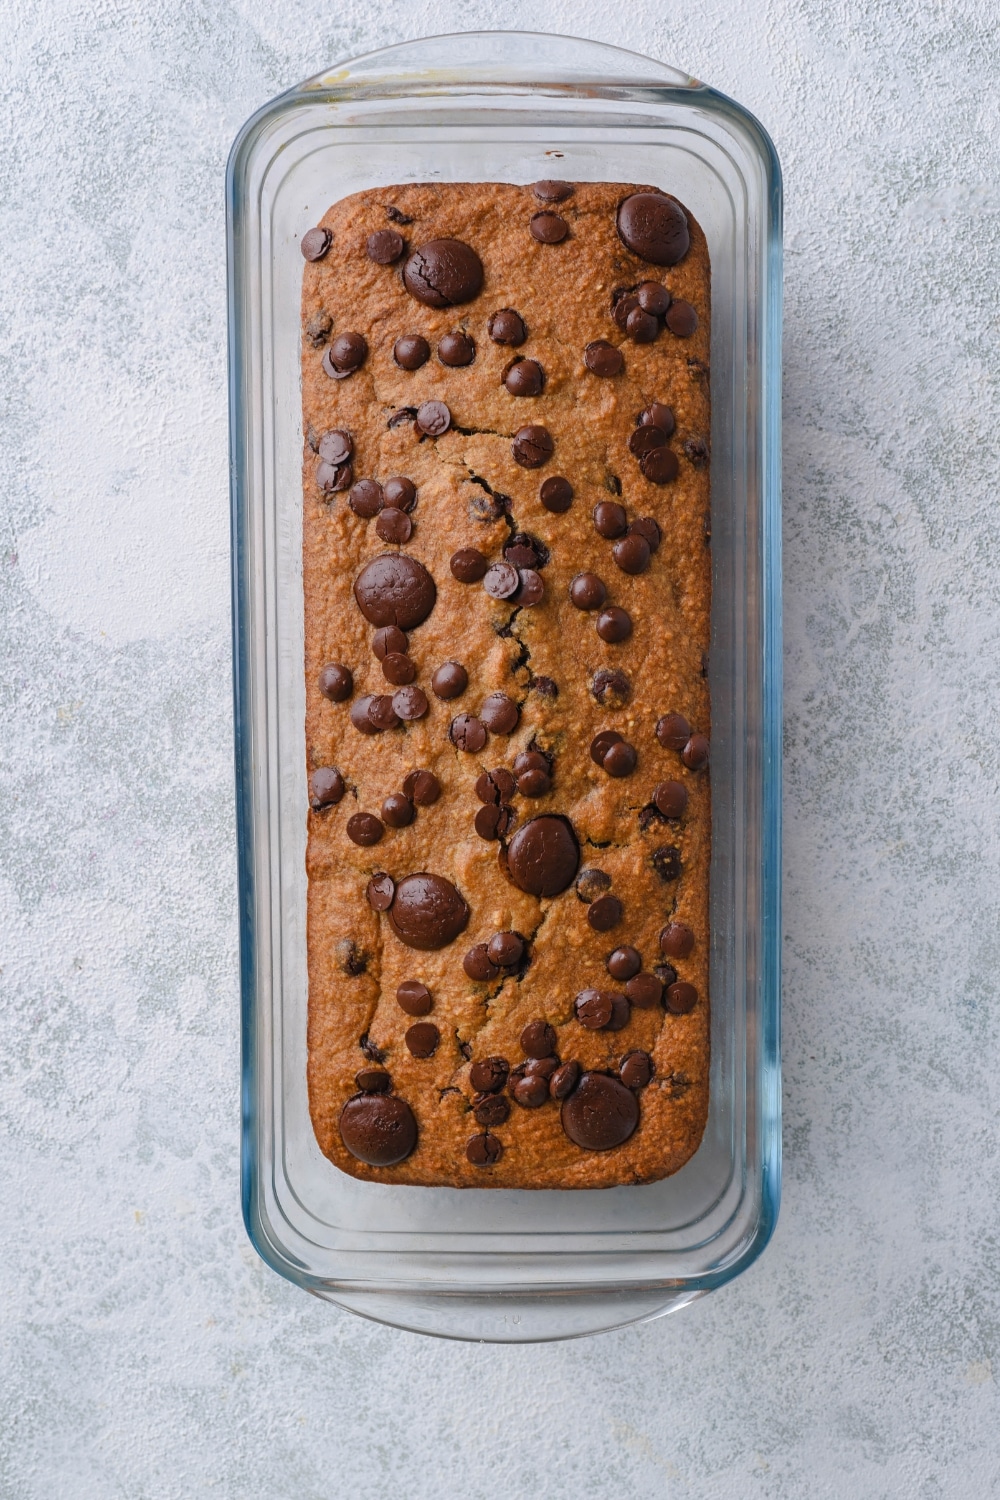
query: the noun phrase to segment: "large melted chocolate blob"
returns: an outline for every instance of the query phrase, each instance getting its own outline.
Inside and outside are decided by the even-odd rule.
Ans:
[[[522,826],[512,837],[507,849],[507,868],[516,885],[524,892],[539,897],[549,897],[557,895],[572,883],[578,870],[580,857],[577,839],[568,819],[552,815],[536,817]]]
[[[354,583],[354,595],[361,612],[369,622],[378,627],[395,626],[405,631],[421,624],[430,613],[436,600],[436,586],[429,572],[420,562],[405,554],[381,554],[366,565]]]
[[[618,210],[617,225],[619,236],[630,250],[645,261],[659,265],[672,265],[681,260],[688,251],[690,242],[687,218],[682,208],[670,198],[656,193],[636,193],[624,200]]]
[[[445,308],[469,302],[478,295],[483,283],[483,266],[476,252],[466,243],[457,239],[443,238],[429,241],[415,250],[405,262],[403,278],[407,291],[421,302],[435,308]]]

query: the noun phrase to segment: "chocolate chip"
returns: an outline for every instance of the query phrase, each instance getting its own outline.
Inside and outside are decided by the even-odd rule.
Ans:
[[[534,1020],[526,1025],[522,1030],[519,1038],[521,1047],[527,1058],[540,1059],[551,1057],[555,1051],[557,1040],[556,1034],[552,1026],[544,1020]]]
[[[671,304],[671,294],[666,287],[659,283],[651,281],[647,281],[640,284],[635,291],[639,305],[647,313],[659,318],[664,316]]]
[[[679,849],[673,846],[662,846],[654,851],[651,858],[654,869],[662,881],[669,882],[679,879],[683,868]]]
[[[641,956],[635,948],[628,946],[616,948],[606,959],[606,966],[610,975],[617,980],[626,981],[638,974],[641,968]]]
[[[420,335],[404,335],[396,339],[393,348],[393,357],[396,364],[401,368],[408,371],[415,371],[424,365],[430,357],[431,349],[427,340]]]
[[[404,1036],[405,1044],[412,1055],[419,1059],[427,1059],[433,1056],[440,1042],[440,1033],[436,1025],[428,1021],[418,1021],[408,1028]]]
[[[332,234],[329,229],[317,227],[309,230],[303,235],[300,245],[302,255],[308,261],[316,261],[324,257],[332,242]]]
[[[468,978],[478,982],[489,982],[496,978],[499,972],[496,966],[489,960],[486,943],[479,943],[467,952],[463,960],[463,968]]]
[[[392,205],[390,205],[385,208],[386,215],[392,222],[403,225],[408,225],[413,223],[413,218]]]
[[[622,995],[615,995],[613,1003],[612,1017],[606,1029],[613,1032],[621,1031],[628,1025],[630,1018],[630,1006],[626,997]]]
[[[336,466],[322,462],[317,466],[316,477],[317,488],[325,495],[335,494],[349,488],[353,479],[353,467],[349,462]]]
[[[385,1059],[385,1052],[371,1041],[367,1032],[359,1038],[359,1046],[366,1058],[370,1061],[377,1063],[383,1063]]]
[[[638,422],[642,426],[652,426],[662,431],[668,439],[675,431],[675,418],[672,409],[665,404],[653,402],[639,414]]]
[[[400,793],[392,793],[384,800],[381,810],[382,819],[389,826],[393,828],[402,828],[411,824],[415,816],[415,809],[409,798]]]
[[[617,897],[611,894],[606,894],[599,897],[589,905],[587,912],[587,919],[590,926],[596,931],[605,932],[613,929],[621,920],[623,913],[622,903]]]
[[[597,340],[588,344],[584,351],[584,363],[591,372],[602,378],[609,378],[619,375],[624,367],[624,360],[620,349],[606,340]]]
[[[441,363],[452,368],[466,367],[474,361],[476,350],[474,340],[462,331],[452,331],[441,337],[438,347],[438,357]]]
[[[639,308],[638,298],[633,294],[617,289],[612,295],[612,315],[615,322],[622,332],[626,332],[628,319],[632,312]]]
[[[436,588],[432,577],[420,562],[404,554],[391,553],[380,555],[367,564],[358,575],[354,585],[355,598],[364,617],[375,626],[395,625],[405,631],[413,628],[423,622],[431,612],[436,598]]]
[[[679,299],[673,301],[665,317],[665,324],[668,329],[677,336],[686,338],[692,336],[698,327],[698,317],[695,309],[689,302]]]
[[[668,964],[659,964],[654,967],[654,974],[664,988],[676,982],[678,977],[676,971],[672,965]]]
[[[517,312],[511,309],[500,309],[492,314],[488,320],[487,329],[490,338],[498,344],[516,347],[524,343],[527,337],[527,331],[523,320]]]
[[[529,821],[514,834],[507,851],[507,867],[514,882],[523,892],[539,897],[549,897],[557,895],[572,883],[579,865],[579,848],[575,834],[568,820],[554,815],[542,815]]]
[[[498,836],[502,838],[506,836],[514,826],[517,820],[517,814],[513,808],[505,805],[501,805],[500,810],[500,819],[498,825]]]
[[[473,1113],[477,1123],[485,1127],[495,1127],[506,1122],[510,1113],[510,1104],[508,1099],[502,1095],[488,1094],[474,1102]]]
[[[441,794],[441,787],[438,779],[432,772],[418,769],[409,772],[403,782],[403,791],[417,806],[424,807],[430,806],[437,802]]]
[[[403,280],[407,291],[419,301],[434,308],[443,308],[468,303],[480,293],[483,279],[483,267],[478,254],[462,240],[443,238],[429,241],[412,252],[404,265]]]
[[[585,868],[579,875],[576,881],[576,891],[578,899],[586,903],[592,902],[603,892],[609,890],[612,883],[611,878],[604,871],[594,868]]]
[[[413,526],[408,515],[403,511],[387,506],[377,517],[375,529],[377,534],[385,543],[400,545],[405,544],[412,536]]]
[[[626,533],[628,523],[625,508],[616,502],[598,502],[593,511],[593,520],[595,528],[599,535],[606,539],[614,539]]]
[[[637,973],[626,982],[625,992],[630,1004],[639,1009],[653,1009],[661,1003],[663,988],[662,980],[654,974],[648,973]]]
[[[466,1149],[466,1158],[471,1164],[481,1167],[492,1166],[500,1159],[503,1153],[502,1143],[497,1137],[488,1133],[478,1134],[469,1139]]]
[[[386,911],[391,905],[395,889],[394,880],[387,874],[381,873],[372,877],[366,888],[366,897],[371,907],[376,911]]]
[[[334,952],[335,960],[339,969],[350,977],[358,977],[366,972],[370,955],[350,939],[342,939],[335,943]],[[376,1060],[383,1060],[380,1055]]]
[[[524,1108],[537,1108],[549,1101],[549,1094],[548,1079],[535,1075],[518,1077],[511,1091],[515,1101]]]
[[[574,1090],[580,1075],[580,1064],[573,1059],[555,1068],[549,1079],[549,1093],[551,1098],[558,1101],[565,1099]]]
[[[421,689],[415,686],[404,686],[391,696],[392,709],[399,719],[405,722],[413,722],[425,717],[429,710],[429,704],[425,694]]]
[[[623,741],[623,737],[617,730],[608,729],[599,732],[591,741],[590,750],[591,759],[599,766],[603,765],[605,755],[612,746]]]
[[[637,306],[629,312],[626,322],[626,333],[638,344],[648,344],[654,342],[660,333],[660,325],[658,319],[641,308]]]
[[[552,513],[561,514],[568,510],[572,502],[574,492],[568,480],[561,476],[551,476],[542,483],[539,493],[540,500],[544,508]]]
[[[395,1094],[372,1095],[364,1093],[347,1100],[340,1115],[339,1130],[344,1146],[355,1158],[372,1166],[390,1166],[405,1160],[413,1151],[417,1138],[417,1125],[410,1106]]]
[[[469,909],[463,897],[450,881],[439,875],[423,872],[407,876],[397,883],[395,897],[389,913],[389,920],[397,936],[409,947],[421,950],[433,950],[445,947],[463,931],[468,921]]]
[[[558,686],[553,679],[541,675],[533,679],[531,686],[532,689],[544,697],[554,699],[558,697]]]
[[[565,201],[575,190],[574,184],[561,180],[541,180],[532,185],[532,191],[537,199],[543,202],[554,203]]]
[[[384,497],[387,505],[408,513],[413,510],[416,498],[416,489],[412,480],[404,476],[393,476],[386,480],[383,486]]]
[[[658,426],[649,424],[636,427],[630,436],[628,445],[631,453],[639,459],[655,449],[665,447],[667,440],[667,434]]]
[[[377,264],[388,265],[399,259],[405,247],[404,239],[397,231],[390,229],[376,230],[368,236],[366,243],[366,251],[369,258]]]
[[[424,1016],[431,1011],[433,1003],[430,991],[422,982],[414,980],[401,982],[396,991],[396,1000],[401,1009],[407,1014],[413,1016]]]
[[[640,517],[629,525],[629,534],[640,535],[646,540],[651,553],[655,553],[660,546],[662,535],[658,522],[652,517]]]
[[[533,769],[522,772],[517,779],[517,790],[521,795],[531,798],[536,798],[544,795],[551,789],[551,780],[549,775],[546,771],[539,769]]]
[[[503,385],[512,396],[527,397],[536,396],[541,393],[544,383],[544,374],[541,366],[537,361],[530,359],[517,359],[506,371],[503,377]]]
[[[702,439],[689,438],[684,441],[682,445],[684,452],[692,466],[699,470],[707,465],[709,457],[708,444]],[[710,536],[710,525],[706,534]]]
[[[399,719],[396,713],[392,697],[388,695],[373,695],[368,705],[367,714],[369,722],[375,727],[376,731],[385,731],[398,727]]]
[[[470,753],[476,753],[484,748],[488,737],[486,728],[479,718],[468,714],[463,714],[456,717],[450,725],[449,737],[458,750]]]
[[[511,598],[520,588],[520,580],[517,568],[506,562],[497,562],[488,568],[483,578],[483,589],[492,597],[499,600]]]
[[[639,575],[648,568],[651,555],[649,545],[645,538],[637,533],[631,532],[615,543],[612,551],[615,563],[624,572],[630,575]]]
[[[380,820],[372,814],[364,813],[356,813],[347,821],[346,828],[347,836],[356,844],[363,847],[375,846],[381,839],[385,831]]]
[[[509,509],[510,501],[508,497],[499,493],[492,492],[488,494],[477,491],[470,496],[468,503],[468,513],[471,520],[484,523],[495,521]]]
[[[353,676],[349,668],[340,663],[330,663],[323,667],[319,675],[318,683],[321,693],[332,702],[343,702],[351,696],[354,687]]]
[[[368,520],[378,515],[384,507],[384,496],[382,487],[376,480],[364,479],[359,481],[352,487],[348,502],[353,512],[363,519]]]
[[[462,583],[470,584],[482,580],[489,567],[488,559],[475,548],[461,548],[453,554],[450,561],[450,568],[453,576]]]
[[[356,699],[352,704],[350,710],[350,719],[353,726],[360,732],[366,735],[373,735],[380,732],[380,726],[374,722],[370,715],[370,711],[376,700],[374,695],[366,694]]]
[[[507,1059],[499,1056],[491,1056],[476,1061],[471,1066],[469,1074],[470,1084],[477,1092],[487,1094],[496,1094],[505,1087],[510,1071]]]
[[[626,247],[643,260],[659,265],[674,265],[688,252],[690,241],[687,218],[682,208],[671,199],[658,193],[640,192],[628,196],[619,207],[617,218],[618,233]]]
[[[571,601],[579,610],[588,611],[599,609],[603,604],[607,595],[606,587],[601,579],[593,573],[585,572],[576,575],[571,582],[569,592]]]
[[[391,414],[387,421],[387,425],[390,430],[395,430],[406,424],[415,422],[416,418],[416,408],[410,407],[402,407]]]
[[[495,840],[498,836],[498,831],[501,815],[501,809],[499,805],[488,804],[483,806],[478,809],[474,818],[474,827],[478,836],[485,840]]]
[[[619,708],[627,704],[631,696],[631,683],[625,673],[617,669],[600,669],[595,673],[591,683],[590,693],[602,707]]]
[[[667,1010],[674,1014],[685,1014],[691,1011],[697,1002],[698,995],[697,989],[690,983],[679,981],[667,987],[665,1002]]]
[[[373,1069],[364,1069],[355,1074],[355,1083],[358,1089],[365,1093],[374,1094],[383,1094],[391,1091],[392,1083],[390,1075],[385,1071]]]
[[[688,801],[688,791],[682,783],[674,781],[663,781],[656,786],[653,795],[653,800],[658,811],[668,820],[677,820],[684,814]]]
[[[342,775],[336,767],[320,767],[310,775],[310,805],[315,812],[338,804],[343,798],[346,788]]]
[[[530,424],[519,429],[512,442],[512,454],[516,462],[522,467],[532,469],[542,466],[551,456],[554,450],[552,437],[546,428],[537,424]]]
[[[318,451],[320,458],[331,465],[338,466],[344,464],[352,456],[354,449],[353,441],[349,432],[337,429],[324,433],[319,440]]]
[[[607,750],[601,762],[602,767],[609,776],[618,779],[631,775],[635,768],[637,761],[637,754],[633,746],[622,740],[610,746]]]
[[[685,765],[692,770],[702,770],[708,765],[710,752],[709,741],[704,735],[694,734],[687,742],[682,752],[682,759]]]
[[[434,694],[442,700],[449,701],[461,695],[468,685],[468,676],[464,667],[456,662],[447,662],[437,669],[433,675],[431,684]]]
[[[540,211],[532,216],[529,222],[529,227],[532,237],[540,243],[549,245],[561,243],[567,236],[569,232],[569,226],[566,220],[559,215],[548,211]]]
[[[633,627],[630,615],[622,608],[610,605],[599,614],[596,626],[598,636],[607,643],[612,644],[621,643],[631,636]]]
[[[626,1054],[622,1061],[620,1068],[621,1081],[630,1089],[640,1089],[646,1087],[652,1079],[654,1069],[652,1059],[648,1053],[637,1049]]]
[[[330,314],[324,310],[319,310],[311,316],[305,326],[305,337],[313,349],[321,349],[328,339],[333,327],[333,320]]]
[[[525,940],[519,933],[512,931],[503,931],[493,935],[486,946],[490,961],[501,968],[510,968],[520,963],[525,953]]]
[[[613,1010],[613,995],[609,992],[591,988],[581,991],[576,997],[574,1003],[574,1011],[577,1021],[588,1029],[595,1030],[604,1029],[612,1018]]]
[[[412,682],[416,675],[416,665],[409,656],[402,653],[389,652],[382,658],[381,665],[383,675],[388,682],[395,686],[402,686]]]
[[[519,588],[515,598],[516,603],[522,607],[534,607],[542,601],[545,591],[544,583],[539,573],[530,568],[520,568],[519,573]]]
[[[372,641],[372,650],[377,659],[381,661],[391,654],[406,654],[408,647],[407,636],[395,626],[387,626],[375,631]]]
[[[476,794],[482,802],[494,804],[508,800],[515,792],[515,780],[509,771],[503,768],[481,773],[475,784]]]
[[[667,957],[682,959],[688,957],[693,950],[695,943],[695,935],[689,927],[682,923],[672,922],[662,929],[659,938],[661,952]]]
[[[669,448],[661,446],[643,454],[639,461],[641,472],[650,482],[660,485],[673,481],[679,473],[679,465],[676,455]]]
[[[446,433],[451,424],[451,412],[445,403],[437,400],[432,400],[423,403],[417,408],[416,419],[417,425],[423,433],[434,438],[439,437]]]
[[[548,771],[550,763],[549,758],[536,749],[518,753],[513,763],[513,770],[515,777],[526,771],[534,771],[539,770]]]
[[[506,735],[512,733],[517,726],[519,715],[518,705],[505,694],[501,692],[496,692],[487,696],[480,707],[480,718],[489,730],[495,733]]]
[[[352,374],[364,364],[368,353],[368,344],[363,335],[355,332],[346,332],[337,336],[329,345],[323,359],[323,367],[326,373],[334,377],[345,378]]]
[[[657,740],[664,749],[683,750],[693,732],[690,724],[683,715],[673,713],[662,716],[657,722],[655,730]]]

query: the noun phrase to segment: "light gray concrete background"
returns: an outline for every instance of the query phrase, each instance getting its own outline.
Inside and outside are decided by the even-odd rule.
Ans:
[[[1000,1493],[1000,1224],[998,1220],[998,853],[1000,537],[998,442],[1000,203],[999,38],[995,0],[381,0],[3,0],[0,162],[3,284],[0,348],[4,491],[0,840],[0,1495],[5,1500],[338,1500],[342,1497],[627,1497],[977,1500]],[[446,1345],[376,1327],[312,1301],[266,1271],[246,1242],[238,1211],[236,944],[230,726],[223,172],[231,137],[259,103],[330,61],[411,35],[498,25],[565,31],[616,42],[684,66],[749,105],[776,139],[787,181],[785,437],[787,689],[784,1208],[773,1246],[743,1280],[669,1320],[572,1345],[508,1349]]]

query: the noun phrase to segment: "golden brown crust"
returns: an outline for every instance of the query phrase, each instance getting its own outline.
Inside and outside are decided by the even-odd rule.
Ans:
[[[326,311],[337,333],[359,331],[370,345],[366,363],[346,380],[329,379],[315,338],[303,338],[305,671],[308,769],[338,766],[348,789],[339,805],[308,814],[309,1093],[319,1147],[344,1171],[367,1180],[424,1185],[584,1188],[653,1181],[678,1170],[699,1146],[708,1106],[708,884],[710,816],[708,773],[689,771],[653,734],[659,716],[679,712],[707,736],[710,708],[703,664],[709,641],[710,563],[706,538],[709,414],[709,261],[704,235],[690,219],[691,250],[667,269],[637,259],[616,234],[615,212],[630,187],[583,183],[556,209],[571,225],[563,244],[536,243],[527,224],[541,206],[527,186],[407,185],[358,193],[333,206],[321,222],[333,235],[330,251],[304,269],[303,329]],[[365,561],[394,549],[348,507],[346,492],[325,498],[317,489],[315,440],[329,429],[353,435],[355,479],[407,475],[417,487],[413,536],[400,551],[423,562],[438,586],[435,608],[409,635],[409,652],[431,709],[423,719],[369,738],[352,727],[349,710],[361,694],[389,692],[351,586]],[[484,1128],[473,1120],[469,1061],[497,1054],[520,1064],[522,1026],[543,1017],[556,1029],[558,1056],[614,1075],[625,1052],[644,1048],[656,1064],[652,1082],[638,1094],[641,1123],[627,1142],[607,1151],[584,1151],[564,1134],[558,1102],[512,1112],[494,1131],[504,1154],[486,1169],[466,1160],[466,1142]],[[572,820],[586,865],[607,872],[625,913],[613,932],[595,932],[573,887],[547,901],[523,893],[498,869],[498,844],[475,834],[476,778],[534,743],[554,757],[553,789],[537,800],[513,798],[519,821],[554,811]],[[663,962],[657,936],[668,918],[685,922],[697,936],[692,954],[672,964],[700,997],[688,1015],[635,1007],[623,1031],[587,1030],[573,1016],[574,997],[587,986],[621,992],[604,967],[609,951],[625,943],[639,950],[646,971]],[[486,270],[481,294],[465,305],[435,310],[406,293],[398,263],[378,265],[365,254],[368,234],[391,226],[388,206],[406,216],[409,247],[450,236],[474,246]],[[400,878],[425,869],[452,879],[471,908],[466,931],[441,950],[422,952],[404,946],[365,898],[374,871]],[[363,1038],[417,1118],[418,1146],[396,1166],[368,1167],[344,1149],[337,1121],[366,1061]],[[529,532],[548,548],[543,603],[522,611],[452,577],[448,562],[456,549],[474,546],[495,562],[513,530]],[[655,279],[697,308],[699,327],[686,339],[665,331],[649,345],[630,341],[610,317],[612,291]],[[619,570],[591,514],[619,485],[629,518],[656,517],[664,537],[648,571],[633,577]],[[436,773],[441,799],[372,847],[356,846],[344,832],[352,813],[374,813],[416,766]],[[674,409],[679,477],[662,487],[646,481],[627,445],[638,413],[654,400]],[[520,725],[476,754],[460,753],[448,739],[450,721],[501,689],[521,704]],[[531,960],[522,975],[484,985],[465,977],[466,950],[507,928],[529,937]],[[596,635],[594,617],[569,603],[569,583],[582,570],[598,574],[635,624],[630,640],[606,645]],[[433,347],[455,328],[472,334],[477,356],[466,368],[446,368],[435,354],[415,373],[397,368],[391,353],[399,335],[421,333]],[[425,982],[442,1039],[432,1059],[411,1057],[403,1038],[413,1020],[395,1002],[400,981]],[[639,751],[634,773],[614,780],[588,754],[592,736],[614,728]],[[511,457],[511,436],[526,423],[543,423],[555,441],[554,455],[541,469],[521,469]],[[392,413],[434,399],[448,404],[453,426],[442,438],[423,437],[410,419],[390,428]],[[640,819],[658,781],[683,781],[691,799],[681,822]],[[515,355],[538,360],[547,377],[541,396],[513,397],[500,382]],[[632,700],[618,710],[599,706],[589,687],[598,668],[622,668],[631,680]],[[599,379],[583,367],[583,348],[598,338],[622,347],[626,370],[614,379]],[[486,320],[497,308],[516,308],[529,330],[518,350],[490,341]],[[430,691],[431,674],[449,659],[463,662],[470,682],[462,698],[443,703]],[[336,704],[319,693],[318,674],[327,662],[345,663],[355,676],[353,698]],[[576,495],[569,511],[553,515],[539,503],[539,484],[556,473],[569,477]],[[665,844],[680,848],[684,874],[664,883],[653,866],[652,852]],[[540,677],[558,684],[555,699],[532,686]]]

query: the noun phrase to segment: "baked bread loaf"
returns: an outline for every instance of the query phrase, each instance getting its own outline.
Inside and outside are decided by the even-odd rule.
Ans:
[[[426,184],[368,190],[339,201],[303,239],[304,592],[308,809],[309,1101],[319,1147],[342,1170],[367,1180],[422,1185],[585,1188],[651,1182],[679,1169],[698,1147],[708,1108],[709,643],[709,260],[703,232],[674,198],[643,185],[546,182],[533,184]]]

